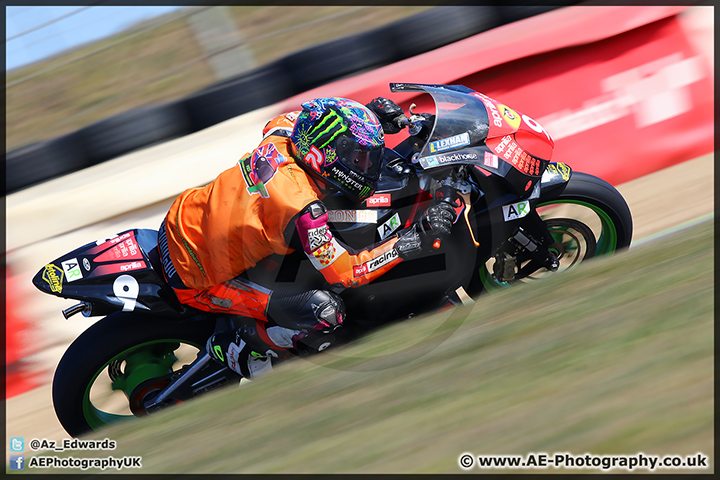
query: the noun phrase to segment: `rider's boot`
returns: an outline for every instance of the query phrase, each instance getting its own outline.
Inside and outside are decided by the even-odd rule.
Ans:
[[[207,350],[213,359],[247,378],[251,378],[272,369],[273,362],[290,358],[294,355],[306,356],[323,351],[339,341],[336,334],[343,322],[345,314],[343,301],[338,295],[332,292],[320,290],[310,290],[297,295],[280,295],[268,308],[268,316],[274,320],[267,322],[256,322],[246,323],[234,332],[230,331],[216,333],[208,340]]]
[[[235,331],[225,331],[212,334],[207,343],[207,350],[213,359],[246,378],[251,379],[272,370],[272,360],[280,356],[270,345],[261,340],[257,333],[257,327],[244,325]]]

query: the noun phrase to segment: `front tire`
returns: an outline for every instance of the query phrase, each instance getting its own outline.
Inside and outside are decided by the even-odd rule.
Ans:
[[[597,246],[595,255],[607,255],[628,248],[632,240],[633,222],[630,210],[625,200],[615,187],[600,178],[581,172],[574,172],[564,190],[559,193],[554,193],[546,197],[542,197],[536,208],[543,221],[552,218],[568,218],[581,221],[589,226],[593,230]]]
[[[79,336],[69,347],[59,363],[54,376],[52,389],[53,403],[58,419],[67,432],[74,437],[125,419],[134,417],[128,405],[127,395],[118,391],[130,392],[137,386],[153,378],[168,374],[177,369],[178,357],[182,358],[181,363],[190,363],[212,333],[214,326],[213,321],[200,321],[184,322],[140,316],[131,313],[117,312],[106,317],[94,324]]]

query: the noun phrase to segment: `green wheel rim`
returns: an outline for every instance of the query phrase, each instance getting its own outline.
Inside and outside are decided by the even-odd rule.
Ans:
[[[608,214],[600,208],[592,204],[578,200],[568,199],[560,199],[538,204],[537,207],[541,207],[560,203],[573,204],[585,207],[590,209],[599,217],[601,224],[601,230],[599,238],[596,241],[596,251],[595,255],[605,255],[614,253],[617,248],[618,237],[617,233],[617,229],[614,223]]]
[[[155,376],[163,369],[167,370],[168,357],[176,358],[172,355],[167,355],[178,349],[179,345],[160,357],[150,355],[145,347],[163,344],[185,344],[200,349],[199,345],[186,340],[174,339],[163,339],[139,344],[125,350],[110,359],[96,371],[87,386],[83,396],[82,407],[84,419],[94,431],[110,424],[137,417],[133,415],[123,415],[106,412],[95,407],[90,398],[90,392],[100,374],[114,361],[126,361],[130,359],[135,365],[134,371],[142,374],[130,375],[123,381],[113,380],[113,389],[123,390],[127,393],[131,392],[139,383]],[[152,363],[152,358],[160,360]],[[171,362],[169,368],[173,367]]]

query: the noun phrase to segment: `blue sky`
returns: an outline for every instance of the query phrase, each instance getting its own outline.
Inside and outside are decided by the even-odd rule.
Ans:
[[[37,61],[83,43],[100,39],[122,31],[137,22],[158,16],[182,8],[177,6],[95,6],[91,7],[73,6],[6,6],[5,10],[6,18],[6,70]],[[70,16],[37,30],[21,35],[38,26],[66,15]]]

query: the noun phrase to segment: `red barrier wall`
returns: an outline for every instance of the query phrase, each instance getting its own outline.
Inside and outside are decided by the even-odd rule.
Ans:
[[[5,328],[6,337],[5,348],[5,398],[10,398],[38,386],[37,372],[32,372],[25,360],[25,356],[28,352],[26,344],[27,340],[26,336],[30,327],[20,314],[17,304],[18,293],[15,285],[22,279],[17,279],[11,276],[9,271],[6,267],[5,272],[6,303],[5,308],[6,317]]]
[[[418,103],[418,111],[431,111],[427,95],[391,94],[388,87],[389,82],[462,84],[486,94],[538,120],[557,142],[552,160],[566,162],[575,169],[597,175],[616,185],[714,150],[713,86],[710,69],[689,41],[676,16],[688,7],[567,7],[491,30],[442,48],[368,73],[320,87],[288,100],[283,106],[288,109],[297,109],[301,101],[321,96],[344,96],[366,102],[378,95],[390,96],[405,108],[412,102]],[[391,136],[387,144],[395,145]]]

